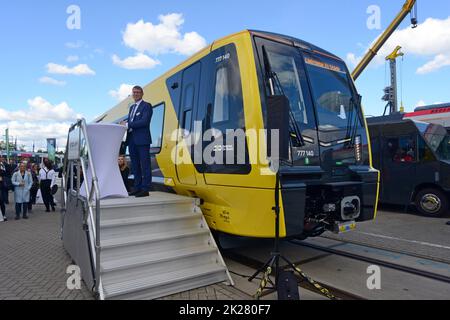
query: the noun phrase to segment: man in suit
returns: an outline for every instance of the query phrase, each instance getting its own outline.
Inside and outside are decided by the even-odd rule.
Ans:
[[[152,142],[150,130],[150,125],[153,113],[153,108],[151,104],[144,101],[143,99],[144,93],[142,88],[138,86],[134,86],[132,94],[135,102],[130,108],[129,113],[128,122],[122,122],[122,124],[127,126],[127,146],[128,144],[132,165],[132,169],[134,176],[134,191],[129,195],[139,197],[148,197],[151,190],[152,179],[150,155],[150,146]]]

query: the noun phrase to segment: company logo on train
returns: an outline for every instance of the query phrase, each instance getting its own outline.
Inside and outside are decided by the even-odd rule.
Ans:
[[[311,44],[291,37],[265,32],[245,30],[214,42],[207,47],[145,87],[145,99],[153,105],[154,111],[151,127],[154,143],[151,147],[154,182],[179,194],[199,198],[202,210],[211,229],[220,232],[244,237],[271,238],[275,236],[274,195],[276,177],[270,168],[270,162],[259,159],[262,151],[267,153],[266,135],[252,135],[267,129],[268,117],[267,107],[271,90],[287,97],[290,107],[289,121],[285,124],[289,129],[289,159],[280,164],[280,198],[281,202],[280,225],[280,237],[306,238],[321,235],[325,230],[340,231],[354,228],[357,222],[372,220],[376,217],[379,182],[379,172],[373,168],[367,127],[361,106],[361,101],[346,65],[340,58]],[[128,99],[98,118],[97,122],[118,123],[127,117],[132,100]],[[202,133],[212,129],[216,133],[189,146],[184,139],[200,126]],[[197,158],[196,151],[199,150],[224,160],[213,163]],[[243,147],[233,143],[237,131],[245,133]],[[271,75],[277,81],[271,82],[267,80]],[[246,154],[238,154],[238,149]]]

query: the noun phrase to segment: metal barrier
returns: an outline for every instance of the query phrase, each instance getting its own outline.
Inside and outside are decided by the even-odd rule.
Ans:
[[[95,286],[94,291],[98,299],[103,300],[103,291],[100,273],[100,238],[100,194],[97,174],[91,157],[89,156],[92,154],[87,133],[87,127],[85,119],[81,119],[70,128],[68,135],[66,151],[64,162],[64,169],[62,177],[62,191],[61,195],[62,209],[62,213],[66,212],[68,197],[75,197],[83,203],[88,213],[84,221],[86,226],[91,226],[92,230],[89,233],[89,243],[91,250],[91,261],[94,271]],[[81,171],[85,177],[89,169],[93,181],[90,185],[86,179],[84,185],[87,198],[80,196]],[[77,155],[76,159],[70,157],[70,151],[74,151],[74,147],[71,144],[71,133],[79,134]],[[76,185],[74,185],[74,172],[76,166],[77,172]]]

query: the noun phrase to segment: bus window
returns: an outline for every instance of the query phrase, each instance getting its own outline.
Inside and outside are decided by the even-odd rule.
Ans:
[[[388,138],[386,147],[387,153],[385,156],[387,161],[398,163],[411,163],[416,161],[416,148],[415,143],[413,137],[409,136],[393,138]]]
[[[423,139],[419,138],[418,147],[418,151],[419,161],[424,162],[428,162],[435,161],[435,157],[433,153],[429,147],[427,145]]]

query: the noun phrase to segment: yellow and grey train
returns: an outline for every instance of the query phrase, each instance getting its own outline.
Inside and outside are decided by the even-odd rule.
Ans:
[[[153,105],[154,111],[151,128],[154,143],[151,147],[153,182],[182,195],[199,198],[203,213],[211,229],[217,232],[246,237],[271,238],[275,236],[274,195],[276,180],[269,163],[260,159],[261,150],[266,148],[267,136],[261,135],[255,140],[250,132],[264,132],[269,121],[267,107],[270,94],[284,95],[290,105],[290,117],[285,125],[290,131],[295,128],[301,139],[293,133],[288,135],[289,161],[283,161],[280,168],[280,236],[304,238],[320,235],[326,230],[341,231],[354,228],[357,222],[376,219],[379,184],[379,172],[372,167],[370,141],[359,95],[345,63],[338,57],[311,44],[292,37],[265,32],[245,30],[216,41],[184,62],[144,87],[144,99]],[[127,118],[131,102],[129,98],[98,118],[96,123],[118,123]],[[193,146],[187,144],[184,138],[193,132],[198,123],[202,133],[212,131],[221,133],[224,139],[202,139]],[[240,156],[240,161],[207,161],[197,158],[193,149],[223,153],[223,158],[236,160],[238,149],[246,154]],[[244,144],[239,149],[228,143],[226,136],[238,131],[245,133]],[[268,80],[268,73],[275,76],[275,85]]]

